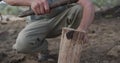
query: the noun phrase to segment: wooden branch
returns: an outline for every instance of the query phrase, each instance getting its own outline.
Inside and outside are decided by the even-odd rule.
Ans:
[[[78,39],[80,35],[80,33],[79,35],[78,31],[74,31],[73,29],[65,28],[63,28],[62,33],[61,39],[60,48],[59,54],[58,63],[80,63],[80,59],[82,48],[83,41]],[[73,33],[78,33],[76,36],[73,36]],[[67,34],[71,31],[72,31],[71,34]],[[76,38],[76,40],[72,39],[75,38]]]

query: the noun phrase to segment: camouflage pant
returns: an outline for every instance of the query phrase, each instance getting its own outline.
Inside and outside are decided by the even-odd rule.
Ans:
[[[16,42],[13,46],[13,48],[17,50],[18,52],[25,53],[29,53],[42,52],[47,50],[48,46],[46,38],[50,37],[51,38],[59,35],[61,32],[62,27],[66,27],[77,28],[81,20],[82,14],[82,8],[78,5],[73,5],[75,6],[70,6],[72,7],[68,8],[64,11],[58,15],[57,15],[54,17],[50,19],[43,19],[36,21],[32,22],[28,24],[27,25],[19,34],[17,38]]]

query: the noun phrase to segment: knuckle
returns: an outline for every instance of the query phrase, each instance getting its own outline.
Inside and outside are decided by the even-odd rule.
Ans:
[[[43,4],[46,2],[43,0],[42,0],[38,3]]]
[[[34,10],[37,8],[35,7],[31,8]]]
[[[40,4],[42,4],[37,2],[35,6],[36,6],[36,7],[40,5]]]
[[[33,8],[31,9],[36,9],[37,7],[37,5],[35,5],[31,7]]]
[[[42,5],[43,3],[44,2],[39,2],[39,5]]]
[[[41,0],[42,3],[45,3],[47,1],[45,0]]]
[[[40,2],[42,3],[40,4],[46,5],[49,3],[45,0],[44,0]]]
[[[48,7],[47,9],[46,7],[45,11],[49,11]]]
[[[36,7],[34,7],[31,9],[35,12]]]

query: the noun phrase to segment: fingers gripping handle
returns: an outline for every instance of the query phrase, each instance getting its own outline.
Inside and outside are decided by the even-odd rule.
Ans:
[[[51,4],[50,5],[50,9],[57,8],[55,7],[63,6],[67,4],[75,3],[79,0],[60,0],[55,2]],[[25,11],[18,16],[21,17],[25,17],[31,15],[35,15],[35,14],[32,10],[28,10],[26,11]]]

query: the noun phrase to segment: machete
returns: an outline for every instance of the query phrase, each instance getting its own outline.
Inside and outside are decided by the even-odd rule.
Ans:
[[[56,1],[50,4],[48,5],[50,5],[50,9],[53,9],[57,7],[66,5],[67,4],[75,3],[79,0],[58,0],[60,1]],[[18,16],[20,17],[24,17],[32,15],[36,15],[35,14],[32,10],[28,10],[23,12]]]

